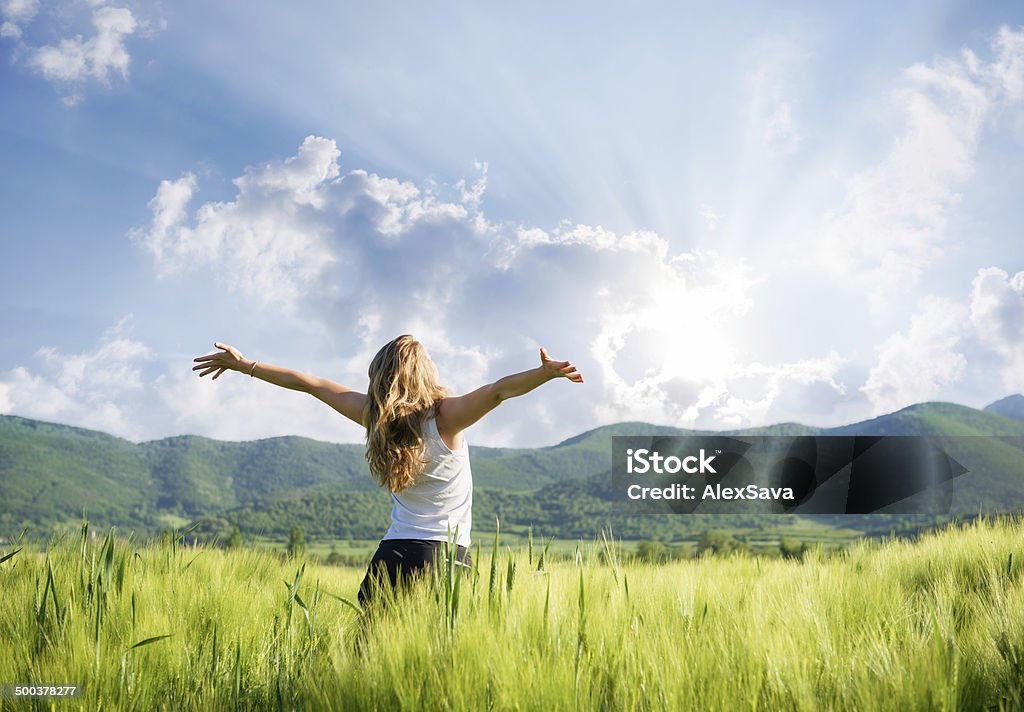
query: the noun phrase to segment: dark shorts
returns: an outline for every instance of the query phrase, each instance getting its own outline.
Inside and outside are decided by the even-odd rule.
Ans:
[[[365,605],[372,597],[371,577],[376,576],[382,584],[394,588],[400,580],[405,581],[413,575],[424,571],[436,559],[449,556],[448,542],[414,539],[390,539],[381,541],[369,565],[357,595],[360,604]],[[466,547],[459,545],[456,549],[456,560],[467,566],[472,566],[472,559]]]

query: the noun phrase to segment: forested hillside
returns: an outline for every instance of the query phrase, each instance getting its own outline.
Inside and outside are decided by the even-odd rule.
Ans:
[[[153,535],[171,523],[206,519],[253,534],[283,535],[299,521],[309,536],[365,539],[377,537],[387,525],[391,501],[369,478],[361,446],[324,443],[300,437],[280,437],[248,442],[222,442],[196,436],[181,436],[137,444],[99,432],[12,416],[0,416],[0,535],[13,535],[25,528],[39,534],[78,521],[84,512],[97,527],[117,526]],[[532,526],[551,537],[590,537],[608,526],[625,538],[684,536],[711,527],[755,527],[764,518],[753,515],[629,516],[613,513],[610,495],[611,438],[615,435],[696,433],[642,423],[621,423],[591,430],[548,448],[471,448],[475,484],[474,525],[479,532],[491,529],[496,515],[511,528]],[[977,410],[943,402],[917,405],[868,421],[826,430],[790,423],[726,433],[752,435],[950,435],[950,447],[975,463],[972,472],[957,482],[957,501],[965,513],[993,507],[1024,509],[1024,485],[1015,474],[1024,455],[1015,439],[1024,437],[1024,423],[994,412],[1010,406]],[[889,519],[842,517],[835,524],[868,529]],[[1006,436],[1003,440],[973,436]]]

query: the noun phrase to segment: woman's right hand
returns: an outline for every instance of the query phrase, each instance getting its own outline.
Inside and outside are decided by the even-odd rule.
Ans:
[[[540,348],[541,370],[548,379],[552,379],[560,377],[564,377],[574,382],[579,383],[583,383],[583,377],[571,363],[567,361],[556,361],[551,359],[544,348]]]
[[[195,358],[193,362],[200,362],[191,370],[200,372],[198,376],[202,377],[214,372],[213,380],[217,379],[226,370],[233,370],[240,371],[251,365],[236,348],[215,341],[214,346],[223,350],[219,353],[211,354]]]

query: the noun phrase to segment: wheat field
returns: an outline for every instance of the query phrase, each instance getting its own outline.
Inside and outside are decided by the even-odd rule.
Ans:
[[[545,561],[543,551],[511,551],[489,540],[472,570],[442,564],[382,610],[361,611],[353,599],[364,570],[285,560],[262,550],[180,546],[176,540],[140,543],[114,535],[92,538],[87,527],[42,546],[16,545],[1,552],[0,684],[77,684],[81,696],[74,699],[0,699],[3,709],[168,710],[734,710],[967,710],[1024,709],[1024,518],[978,521],[910,541],[860,542],[834,556],[812,549],[801,561],[737,555],[652,565],[621,559],[606,538],[584,546],[570,560]]]

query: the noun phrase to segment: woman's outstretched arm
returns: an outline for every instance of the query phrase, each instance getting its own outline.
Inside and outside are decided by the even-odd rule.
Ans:
[[[198,363],[193,368],[202,377],[212,373],[214,381],[227,370],[234,370],[287,389],[309,393],[333,408],[346,417],[362,425],[362,417],[366,395],[325,379],[285,368],[247,359],[234,347],[215,341],[214,346],[223,352],[198,357],[193,361]]]
[[[569,361],[553,361],[548,355],[545,349],[540,348],[541,365],[537,368],[504,377],[463,396],[446,398],[441,402],[438,416],[438,427],[443,437],[451,442],[458,442],[458,434],[479,420],[505,400],[526,394],[541,385],[553,379],[564,377],[575,383],[583,383],[583,377]]]

